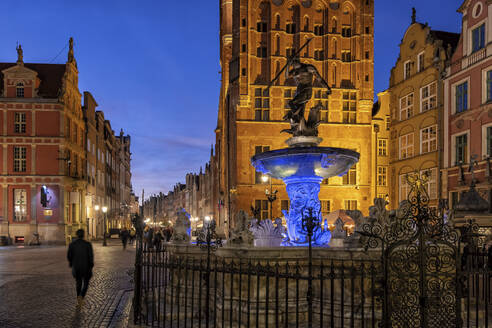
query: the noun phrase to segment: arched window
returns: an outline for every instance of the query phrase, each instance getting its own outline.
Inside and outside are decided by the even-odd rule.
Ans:
[[[309,57],[310,51],[310,47],[309,43],[308,43],[305,49],[304,57]],[[308,38],[306,37],[305,36],[304,43],[307,43],[308,42]]]
[[[332,86],[335,87],[336,85],[337,69],[336,64],[333,65],[332,78]]]
[[[337,40],[335,39],[333,39],[332,46],[333,51],[332,58],[332,59],[336,59],[337,57]]]
[[[277,14],[275,16],[276,21],[275,25],[275,29],[278,29],[276,30],[280,29],[280,16],[281,15]]]
[[[276,55],[278,55],[279,57],[280,53],[280,36],[277,35],[276,40]]]
[[[16,97],[21,98],[25,97],[24,96],[24,84],[23,82],[19,82],[18,84],[17,82],[16,89]]]
[[[337,19],[334,17],[332,20],[332,33],[337,33]]]
[[[304,31],[307,32],[309,31],[309,18],[307,17],[305,17]]]

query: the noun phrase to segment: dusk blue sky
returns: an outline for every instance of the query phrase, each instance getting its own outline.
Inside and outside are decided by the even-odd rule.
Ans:
[[[25,62],[65,63],[69,36],[74,36],[75,57],[79,66],[79,91],[90,91],[118,134],[121,128],[132,137],[132,185],[137,196],[144,187],[147,194],[170,191],[175,183],[184,181],[186,172],[198,172],[209,159],[211,146],[214,142],[220,84],[219,45],[219,0],[160,1],[152,0],[86,0],[82,1],[46,0],[8,1],[0,0],[0,10],[3,14],[0,23],[1,37],[0,62],[16,62],[16,42],[23,44]],[[390,70],[398,57],[399,44],[410,22],[411,7],[416,7],[418,22],[428,22],[432,29],[459,32],[462,18],[456,11],[464,0],[375,0],[375,94],[388,88]]]

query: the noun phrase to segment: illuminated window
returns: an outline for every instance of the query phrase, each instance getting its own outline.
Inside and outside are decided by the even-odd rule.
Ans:
[[[26,131],[26,113],[22,113],[16,112],[14,115],[14,129],[15,133],[25,133]]]
[[[378,155],[381,156],[387,156],[387,140],[385,139],[378,139]]]
[[[14,172],[26,172],[26,147],[14,147],[14,162],[13,164]]]
[[[413,133],[409,133],[400,137],[399,141],[400,147],[399,159],[405,159],[413,156],[414,154],[414,150]]]
[[[413,106],[414,102],[413,97],[413,93],[411,93],[406,96],[400,98],[400,120],[404,120],[409,118],[413,116]]]
[[[357,104],[356,96],[356,92],[344,92],[343,95],[343,106],[342,111],[343,115],[342,120],[343,118],[343,123],[356,123],[356,102]]]
[[[343,182],[341,182],[345,185],[355,185],[357,182],[357,174],[356,165],[357,164],[353,165],[343,177]]]
[[[270,150],[270,146],[255,146],[255,155],[258,154],[265,152]],[[262,173],[255,170],[255,184],[259,184],[266,183],[261,179],[263,174]]]
[[[331,205],[330,200],[320,200],[321,210],[323,216],[328,215],[331,211]]]
[[[378,171],[377,182],[378,186],[387,186],[387,167],[382,166],[378,166]]]
[[[435,125],[422,129],[421,132],[421,153],[426,153],[431,152],[437,150],[437,125]]]
[[[344,200],[344,209],[347,210],[357,210],[357,200]]]
[[[320,122],[328,123],[329,119],[328,114],[328,94],[326,91],[318,90],[314,92],[314,101],[316,106],[320,106],[319,114],[319,118]]]
[[[259,199],[255,200],[255,208],[258,212],[259,209],[259,218],[263,220],[264,219],[268,219],[268,200],[257,200]]]
[[[436,82],[434,82],[420,89],[421,97],[421,112],[425,112],[426,111],[432,109],[436,107]]]
[[[269,90],[266,88],[256,88],[255,91],[255,120],[258,121],[267,121],[271,118],[269,118],[270,106]]]
[[[410,191],[410,186],[408,183],[406,174],[404,174],[399,176],[399,202],[400,202],[407,199],[408,196]]]
[[[22,82],[18,82],[20,83],[17,83],[16,88],[16,97],[21,98],[25,97],[24,96],[24,84]]]
[[[14,216],[13,220],[16,222],[20,222],[28,220],[27,219],[27,193],[25,189],[15,189],[13,190],[14,194]]]

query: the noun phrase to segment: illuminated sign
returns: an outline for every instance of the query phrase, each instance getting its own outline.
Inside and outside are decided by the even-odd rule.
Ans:
[[[43,210],[44,217],[45,216],[51,216],[53,215],[53,211],[50,209],[47,209]]]

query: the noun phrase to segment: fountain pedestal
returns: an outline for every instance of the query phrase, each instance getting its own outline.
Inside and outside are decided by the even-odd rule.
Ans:
[[[343,176],[359,159],[359,153],[347,149],[316,146],[322,141],[319,137],[297,137],[286,140],[290,148],[279,149],[258,154],[252,157],[251,161],[256,170],[277,179],[282,179],[286,185],[287,191],[290,201],[289,211],[284,211],[287,224],[288,240],[284,241],[284,245],[307,246],[307,233],[302,227],[302,218],[308,215],[309,208],[315,213],[318,223],[313,233],[312,243],[316,246],[325,246],[329,243],[331,234],[327,226],[321,226],[322,219],[320,202],[318,196],[322,180],[336,175]]]

